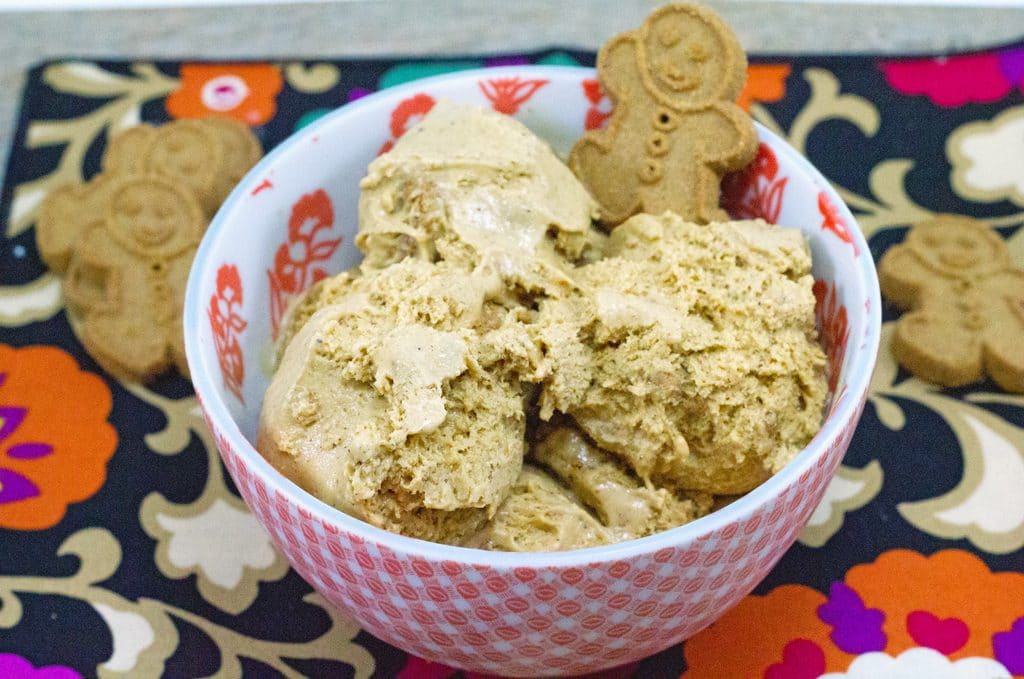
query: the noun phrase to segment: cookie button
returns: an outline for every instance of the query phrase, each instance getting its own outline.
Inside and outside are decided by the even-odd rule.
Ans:
[[[664,106],[661,106],[656,109],[653,122],[655,129],[664,132],[669,132],[677,129],[681,121],[680,115],[675,111]]]
[[[647,138],[646,147],[648,155],[658,157],[665,155],[669,149],[669,140],[668,135],[663,132],[655,131]]]
[[[983,329],[986,325],[984,317],[980,314],[976,312],[967,312],[962,318],[962,326],[968,329],[977,331]]]
[[[655,158],[645,158],[642,166],[639,172],[639,177],[644,183],[651,184],[658,182],[663,177],[663,169],[661,161]]]

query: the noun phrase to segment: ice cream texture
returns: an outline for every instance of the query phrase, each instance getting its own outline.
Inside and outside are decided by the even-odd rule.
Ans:
[[[614,229],[603,260],[577,270],[581,290],[572,296],[542,301],[537,325],[554,373],[545,380],[540,400],[542,419],[556,411],[568,413],[596,443],[624,458],[642,479],[673,488],[728,494],[748,492],[790,460],[819,429],[826,392],[823,352],[816,338],[810,255],[801,232],[752,221],[695,225],[669,213],[660,216],[638,215]]]
[[[320,281],[291,306],[282,326],[276,371],[264,398],[257,447],[280,471],[318,498],[378,527],[427,540],[511,551],[546,551],[590,547],[648,535],[692,521],[711,511],[714,495],[746,492],[786,463],[818,431],[825,395],[824,356],[816,340],[808,248],[799,232],[750,221],[694,226],[673,215],[637,215],[606,237],[592,225],[596,204],[548,146],[511,117],[443,100],[387,152],[372,162],[361,185],[357,244],[367,256],[359,267]]]
[[[549,146],[512,117],[444,100],[438,102],[427,116],[398,140],[393,149],[374,160],[360,186],[358,246],[366,253],[364,267],[380,268],[407,257],[431,261],[447,261],[467,267],[488,266],[497,272],[511,293],[551,293],[570,286],[571,262],[594,256],[604,237],[592,224],[598,205]]]

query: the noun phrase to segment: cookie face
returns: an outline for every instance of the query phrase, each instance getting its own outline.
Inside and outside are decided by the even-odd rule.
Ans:
[[[690,103],[705,101],[715,98],[722,86],[725,64],[715,56],[725,53],[727,49],[721,37],[707,21],[699,15],[686,11],[665,11],[652,19],[649,28],[645,32],[643,45],[648,58],[652,81],[658,89],[668,92],[679,101]]]
[[[982,275],[1007,267],[1008,260],[1005,245],[1000,237],[983,223],[972,220],[940,217],[918,225],[908,233],[905,243],[906,247],[910,248],[929,266],[941,274],[959,278]]]
[[[86,183],[71,184],[50,192],[41,205],[36,225],[36,238],[41,256],[50,268],[62,275],[62,288],[72,326],[88,352],[110,373],[124,379],[147,380],[174,367],[187,378],[180,316],[190,264],[209,218],[235,184],[262,155],[260,143],[249,128],[232,120],[219,119],[178,120],[159,127],[138,125],[111,136],[101,159],[104,171]]]
[[[125,180],[112,193],[107,202],[105,227],[116,240],[129,250],[145,257],[171,257],[190,247],[195,247],[201,235],[203,217],[197,202],[188,192],[165,180],[141,177]]]
[[[200,121],[192,120],[179,120],[160,127],[148,144],[143,154],[143,163],[147,172],[155,173],[191,189],[196,195],[207,214],[212,214],[217,208],[216,191],[220,172],[224,162],[223,146],[215,134]]]
[[[641,58],[641,72],[645,85],[652,96],[666,104],[677,106],[691,106],[718,100],[732,102],[739,95],[745,79],[746,59],[740,46],[731,30],[715,15],[707,9],[691,5],[672,4],[655,11],[645,22],[639,31]]]
[[[155,128],[149,125],[138,125],[117,133],[111,137],[102,157],[101,164],[105,173],[115,174],[141,174],[144,170],[143,153],[155,134]]]

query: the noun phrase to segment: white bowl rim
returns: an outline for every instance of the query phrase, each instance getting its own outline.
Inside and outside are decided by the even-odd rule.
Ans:
[[[881,305],[879,286],[869,247],[852,213],[831,185],[811,163],[774,132],[755,122],[760,138],[770,140],[773,151],[786,155],[826,192],[850,228],[856,251],[864,254],[856,261],[869,302],[865,347],[849,344],[857,352],[849,367],[846,396],[815,436],[787,465],[755,489],[699,520],[649,536],[604,546],[557,552],[499,552],[436,543],[400,535],[368,524],[316,498],[276,470],[243,435],[213,381],[220,369],[206,358],[198,344],[198,328],[204,317],[205,302],[197,297],[202,281],[208,278],[209,254],[215,240],[246,193],[253,178],[261,176],[280,158],[353,111],[385,99],[399,99],[438,84],[466,80],[474,83],[483,75],[498,77],[524,73],[553,80],[574,80],[597,77],[593,67],[514,65],[469,69],[416,80],[380,90],[343,105],[287,137],[261,159],[229,195],[210,224],[198,248],[187,284],[184,305],[185,348],[195,392],[234,450],[250,470],[260,476],[270,489],[280,492],[299,508],[368,542],[380,543],[396,553],[436,561],[454,561],[465,565],[505,570],[517,568],[564,568],[618,560],[629,560],[664,549],[692,543],[695,539],[741,521],[757,507],[793,484],[838,440],[845,426],[855,417],[868,388],[880,343]]]

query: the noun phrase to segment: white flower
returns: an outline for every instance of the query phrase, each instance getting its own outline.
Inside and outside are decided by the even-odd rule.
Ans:
[[[845,673],[831,673],[822,675],[821,679],[1011,679],[1011,675],[1002,664],[992,659],[979,657],[964,658],[956,661],[951,661],[944,655],[930,648],[911,648],[894,658],[882,652],[874,652],[861,655],[854,660]]]
[[[952,165],[951,184],[958,193],[969,199],[986,202],[993,202],[1008,199],[1024,206],[1024,107],[1015,107],[1005,111],[990,121],[980,121],[964,124],[949,137],[947,144],[947,154]]]
[[[274,564],[276,556],[268,535],[250,513],[235,508],[218,498],[202,513],[184,518],[160,514],[156,517],[160,527],[171,535],[166,555],[174,566],[183,571],[199,570],[212,583],[221,589],[233,589],[241,583],[245,568],[263,570]]]

